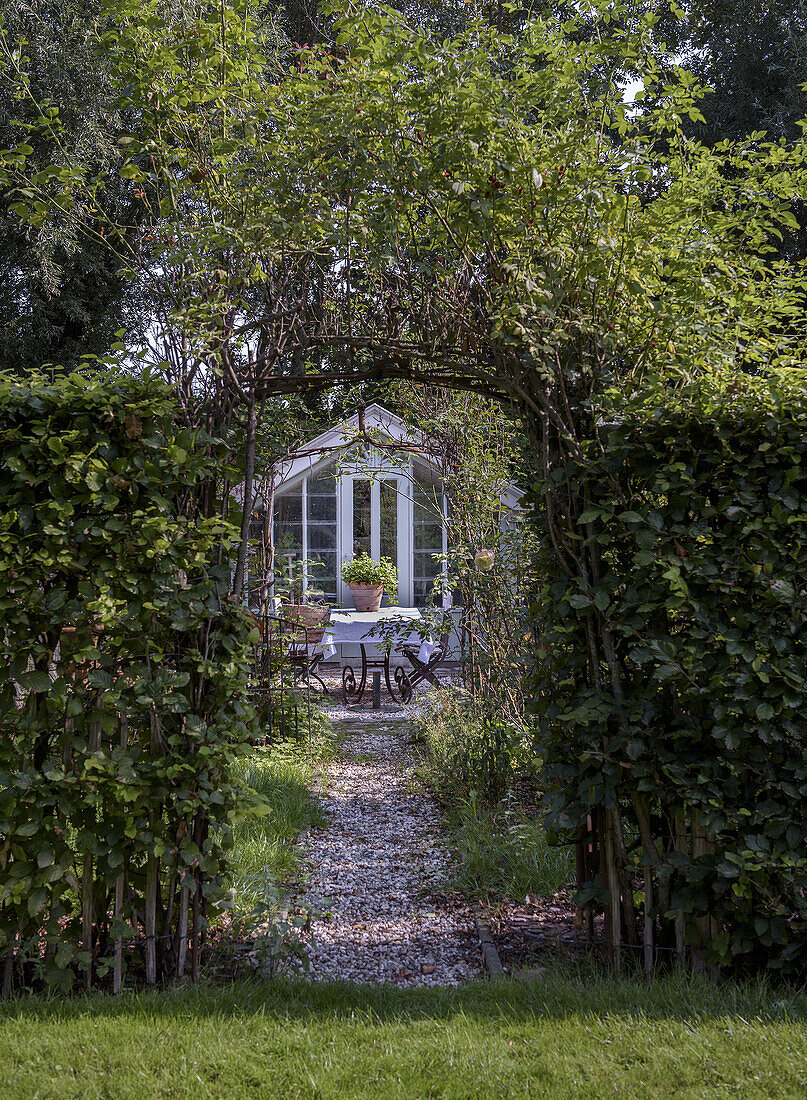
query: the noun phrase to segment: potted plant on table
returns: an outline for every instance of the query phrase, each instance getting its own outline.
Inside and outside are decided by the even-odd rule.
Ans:
[[[343,563],[341,570],[342,579],[350,590],[357,611],[375,611],[379,609],[384,591],[391,595],[397,590],[397,569],[388,558],[382,558],[378,561],[373,560],[365,551],[351,560]]]
[[[275,576],[274,585],[275,594],[280,597],[281,603],[280,609],[284,618],[307,630],[309,641],[317,641],[322,635],[322,625],[327,617],[330,609],[328,604],[323,600],[324,592],[312,585],[311,580],[315,570],[323,567],[322,563],[314,560],[289,560],[287,569]]]

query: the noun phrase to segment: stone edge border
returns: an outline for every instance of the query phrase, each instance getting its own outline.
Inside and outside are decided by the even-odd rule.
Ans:
[[[492,938],[489,927],[479,911],[474,915],[474,923],[482,952],[485,968],[491,978],[500,978],[505,977],[505,971],[495,944]]]

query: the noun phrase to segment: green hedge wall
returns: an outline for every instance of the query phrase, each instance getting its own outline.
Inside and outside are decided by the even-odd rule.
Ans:
[[[573,503],[566,514],[578,540],[580,571],[570,576],[555,566],[544,592],[544,661],[532,685],[550,788],[548,821],[564,837],[585,837],[598,850],[582,900],[607,905],[615,942],[638,947],[643,934],[653,951],[670,950],[700,966],[742,961],[803,972],[807,963],[807,387],[801,374],[768,379],[699,384],[679,393],[642,392],[626,407],[601,410],[583,463],[569,464],[559,487]]]
[[[210,441],[176,430],[173,394],[160,384],[125,377],[61,375],[19,383],[0,376],[0,688],[0,972],[5,993],[21,985],[70,988],[78,981],[119,987],[127,971],[151,982],[197,970],[205,909],[220,880],[223,856],[211,840],[215,825],[226,823],[236,803],[229,763],[253,732],[243,687],[250,656],[250,626],[241,609],[226,598],[230,576],[220,547],[234,533],[227,524],[198,516],[201,485],[223,460]]]

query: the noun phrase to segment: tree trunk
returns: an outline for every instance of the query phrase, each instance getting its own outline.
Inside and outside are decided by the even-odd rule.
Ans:
[[[254,479],[257,424],[257,406],[254,396],[251,396],[248,407],[247,437],[245,443],[245,472],[240,542],[235,573],[232,586],[232,595],[239,600],[242,594],[246,569],[246,560],[254,492]]]

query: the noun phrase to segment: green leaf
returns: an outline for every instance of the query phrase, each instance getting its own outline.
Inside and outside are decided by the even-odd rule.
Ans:
[[[53,685],[53,682],[47,672],[38,670],[23,673],[18,677],[18,681],[21,687],[34,693],[42,693],[50,691]]]
[[[39,851],[37,855],[37,866],[41,869],[51,866],[55,861],[55,853],[52,847],[48,844],[45,844]]]

